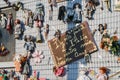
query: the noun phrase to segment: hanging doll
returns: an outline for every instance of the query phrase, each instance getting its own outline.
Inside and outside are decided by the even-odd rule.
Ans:
[[[28,53],[30,53],[34,52],[35,46],[33,42],[33,37],[30,35],[25,35],[24,39],[25,41],[24,47]]]
[[[81,70],[80,73],[79,78],[78,76],[77,80],[92,80],[89,78],[90,77],[86,75],[87,71],[83,70]]]
[[[14,24],[12,13],[9,13],[8,16],[7,20],[7,24],[6,28],[11,35],[13,30]]]
[[[105,30],[107,29],[107,24],[105,23],[103,27],[103,24],[99,24],[98,32],[99,31],[102,35],[104,31]]]
[[[73,21],[76,23],[82,22],[81,21],[82,17],[81,12],[82,14],[81,5],[79,3],[75,3],[77,4],[74,4],[73,8],[75,12]]]
[[[45,40],[49,39],[48,38],[49,30],[49,24],[46,24],[45,31],[44,32]]]
[[[3,43],[0,43],[0,56],[5,56],[10,53],[5,47]]]
[[[104,8],[104,5],[105,3],[109,12],[111,9],[111,1],[109,0],[101,0],[101,10],[104,10],[103,6]]]
[[[91,19],[92,17],[93,10],[94,12],[95,10],[95,4],[94,6],[93,1],[88,1],[86,4],[85,9],[86,7],[86,18]]]
[[[36,43],[42,43],[43,41],[42,31],[41,28],[37,28],[37,32],[36,39]]]
[[[58,20],[62,20],[64,23],[66,14],[67,10],[66,12],[66,7],[65,6],[61,6],[59,7]]]
[[[15,22],[15,30],[14,35],[15,33],[15,39],[19,39],[22,33],[22,29],[20,20],[18,19],[16,19]]]
[[[7,18],[4,13],[1,13],[1,18],[0,23],[1,27],[5,29],[7,24]]]
[[[15,55],[14,60],[15,71],[17,75],[18,76],[19,76],[22,70],[21,66],[22,68],[21,63],[21,55],[19,54],[20,55]]]
[[[34,14],[35,14],[33,18],[34,20],[34,26],[36,27],[40,27],[38,28],[43,27],[44,17],[45,13],[44,15],[44,8],[43,4],[39,3],[37,4],[36,5],[36,9]]]
[[[99,70],[99,75],[98,73],[96,77],[97,79],[98,80],[108,80],[107,72],[107,68],[105,67],[100,67]]]
[[[61,31],[59,30],[57,30],[54,35],[56,38],[60,40],[61,36]]]

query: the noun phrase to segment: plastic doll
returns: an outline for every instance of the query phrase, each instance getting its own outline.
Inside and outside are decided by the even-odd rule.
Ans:
[[[30,52],[31,54],[34,50],[35,46],[33,42],[33,37],[29,35],[25,35],[24,41],[25,40],[26,41],[24,45],[24,47],[28,53]]]
[[[96,77],[97,79],[98,80],[108,80],[107,72],[107,68],[105,67],[100,67],[99,70],[99,75],[98,73]]]
[[[48,38],[49,30],[49,24],[46,24],[45,31],[44,32],[45,40],[49,39]]]
[[[75,12],[73,21],[75,22],[79,22],[77,23],[81,22],[82,15],[80,14],[82,13],[81,6],[79,3],[75,3],[77,4],[74,4],[74,10]]]
[[[95,11],[95,6],[92,1],[88,1],[85,7],[86,9],[86,18],[91,19],[92,17],[92,12]]]
[[[57,30],[54,35],[56,38],[60,40],[61,35],[61,31],[59,30]]]
[[[1,19],[0,24],[2,28],[6,28],[7,22],[7,18],[4,13],[1,13]]]
[[[7,27],[6,28],[11,35],[13,30],[14,24],[12,13],[10,13],[8,14],[7,23]]]
[[[18,19],[16,19],[15,22],[15,30],[14,35],[15,33],[15,39],[19,39],[22,33],[22,29],[20,20]]]
[[[35,11],[33,19],[34,19],[34,26],[37,27],[43,27],[44,17],[44,8],[43,4],[39,3],[37,4],[36,5],[36,11]]]

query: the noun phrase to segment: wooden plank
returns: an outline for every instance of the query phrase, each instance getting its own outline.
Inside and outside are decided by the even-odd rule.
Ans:
[[[73,28],[74,29],[69,30],[62,34],[60,40],[59,40],[56,38],[54,38],[48,41],[48,45],[50,49],[52,57],[53,57],[53,59],[55,66],[59,67],[62,66],[63,66],[70,63],[82,58],[83,58],[84,55],[86,51],[89,53],[91,53],[98,50],[97,49],[97,48],[93,38],[87,22],[83,22],[82,24],[78,26]]]

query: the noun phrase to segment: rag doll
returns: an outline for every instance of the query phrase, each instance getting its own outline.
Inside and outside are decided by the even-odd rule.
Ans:
[[[77,80],[92,80],[89,78],[90,77],[86,75],[86,71],[85,70],[81,70],[80,73],[79,78],[78,76]]]
[[[46,24],[45,31],[44,32],[45,40],[49,39],[48,38],[49,30],[49,24]]]
[[[15,36],[15,39],[20,39],[20,37],[22,34],[22,30],[21,23],[19,19],[16,19],[15,22],[15,28],[14,32]]]
[[[7,24],[6,28],[9,33],[12,34],[13,28],[14,27],[14,23],[12,13],[9,13],[8,16],[7,20]]]
[[[1,27],[5,29],[6,27],[7,22],[7,18],[4,13],[1,13],[1,18],[0,23]]]
[[[81,6],[79,3],[74,4],[74,8],[73,6],[75,12],[73,21],[77,23],[81,22],[82,15],[80,14],[82,13]]]
[[[35,46],[34,42],[33,41],[33,37],[30,35],[25,35],[24,39],[25,41],[24,47],[28,53],[30,53],[34,52]]]
[[[95,10],[95,4],[94,6],[93,1],[88,1],[86,4],[85,9],[86,7],[86,18],[91,19],[92,17],[93,10],[94,12]]]
[[[36,27],[40,27],[38,28],[43,27],[44,17],[45,13],[44,15],[44,8],[43,4],[39,3],[37,5],[36,3],[36,8],[33,19],[34,19],[34,26]]]
[[[105,67],[100,67],[99,70],[99,75],[98,73],[96,77],[97,79],[98,80],[108,80],[107,72],[107,68]]]

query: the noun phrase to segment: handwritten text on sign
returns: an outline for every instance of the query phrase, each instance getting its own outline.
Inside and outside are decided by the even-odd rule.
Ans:
[[[89,51],[87,52],[91,53],[97,50],[97,48],[95,44],[92,36],[89,29],[88,24],[89,23],[85,22],[80,25],[70,30],[66,31],[66,33],[62,34],[60,40],[56,39],[58,38],[51,39],[53,40],[48,41],[48,43],[53,59],[55,63],[55,66],[59,67],[70,63],[79,59],[83,57],[85,53],[85,51]]]

